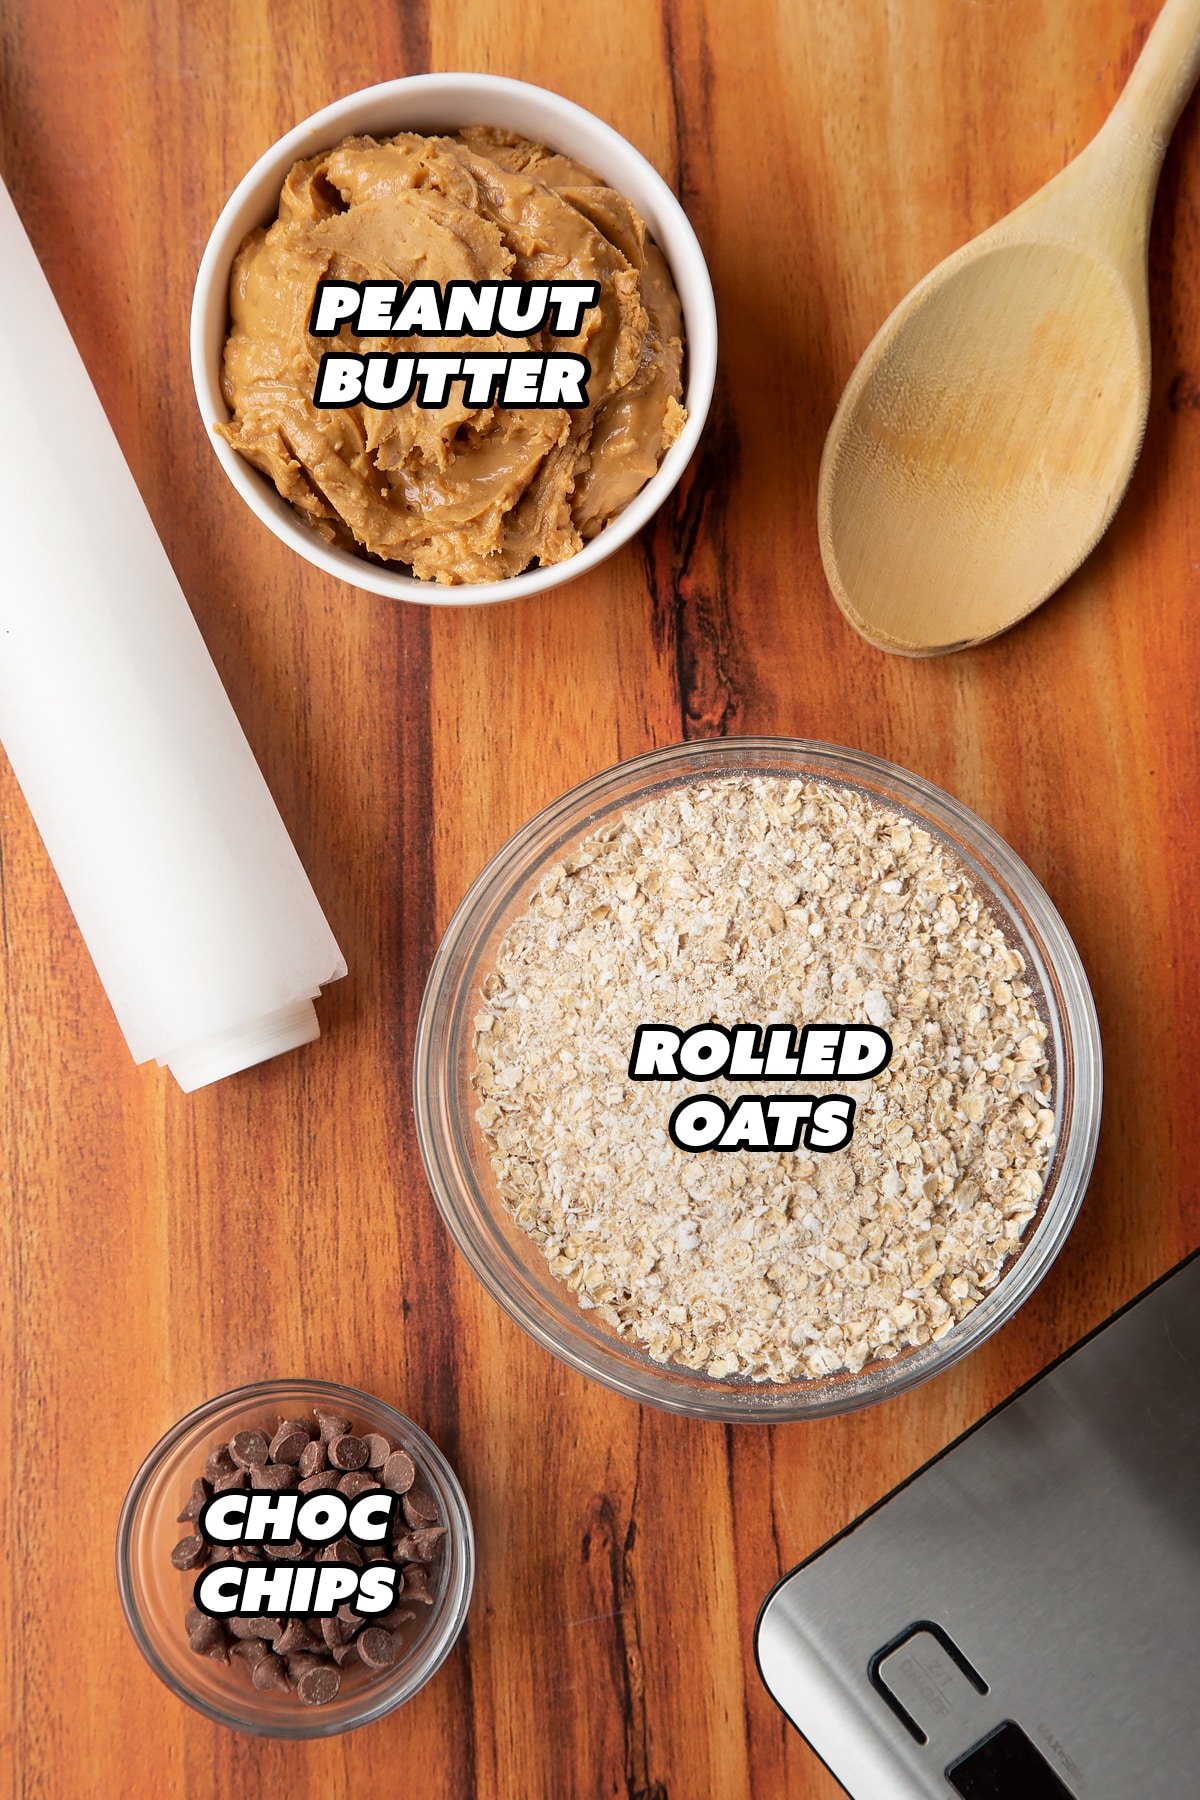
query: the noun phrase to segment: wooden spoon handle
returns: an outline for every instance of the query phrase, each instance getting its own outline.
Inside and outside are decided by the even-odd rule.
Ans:
[[[1137,137],[1148,142],[1161,156],[1200,74],[1200,0],[1166,0],[1112,115]]]

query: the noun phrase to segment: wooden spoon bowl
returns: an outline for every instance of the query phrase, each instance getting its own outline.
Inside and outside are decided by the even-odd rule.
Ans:
[[[819,480],[818,521],[825,572],[850,623],[879,647],[912,655],[942,653],[991,638],[1027,614],[1054,592],[1095,546],[1123,497],[1141,445],[1149,402],[1150,358],[1146,256],[1153,200],[1164,147],[1200,68],[1200,0],[1168,0],[1118,106],[1094,142],[1031,200],[941,264],[901,302],[869,346],[846,388],[827,438]]]

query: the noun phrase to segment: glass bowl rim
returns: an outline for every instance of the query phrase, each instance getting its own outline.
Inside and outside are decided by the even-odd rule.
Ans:
[[[537,812],[502,844],[471,884],[446,926],[429,972],[414,1042],[413,1093],[418,1144],[433,1197],[457,1247],[493,1299],[542,1347],[575,1370],[625,1397],[675,1413],[722,1423],[776,1423],[845,1413],[901,1393],[953,1365],[1012,1318],[1055,1262],[1082,1204],[1096,1155],[1102,1105],[1102,1053],[1096,1005],[1078,951],[1058,911],[1033,872],[990,825],[953,796],[910,770],[867,752],[812,739],[758,735],[689,740],[625,758],[568,789]],[[1057,1176],[1053,1193],[1015,1259],[980,1303],[941,1339],[886,1362],[869,1363],[870,1377],[859,1389],[805,1392],[801,1384],[717,1382],[668,1363],[664,1374],[647,1358],[626,1364],[583,1334],[566,1336],[550,1313],[534,1312],[507,1278],[502,1256],[511,1259],[486,1198],[474,1196],[487,1225],[486,1241],[479,1241],[462,1205],[448,1150],[450,1052],[459,1016],[472,997],[456,966],[463,941],[487,942],[511,895],[528,892],[549,853],[530,854],[547,840],[560,847],[595,830],[604,817],[635,809],[659,789],[722,776],[719,768],[694,769],[706,759],[729,760],[731,777],[774,758],[796,763],[796,774],[869,791],[879,802],[928,820],[967,866],[987,900],[1020,929],[1023,952],[1032,949],[1060,1064],[1056,1074],[1056,1110],[1066,1090],[1071,1102],[1069,1126],[1046,1171]]]
[[[457,1475],[446,1456],[418,1424],[379,1396],[336,1382],[301,1376],[251,1382],[223,1391],[192,1408],[164,1433],[146,1454],[131,1481],[121,1507],[116,1534],[116,1580],[123,1613],[131,1635],[155,1676],[178,1698],[210,1720],[247,1736],[294,1740],[331,1738],[374,1722],[409,1701],[436,1674],[453,1649],[465,1624],[474,1586],[476,1558],[471,1512]],[[164,1457],[189,1433],[228,1405],[252,1406],[298,1389],[353,1411],[364,1406],[397,1420],[443,1485],[450,1500],[449,1538],[456,1567],[443,1621],[411,1665],[401,1665],[394,1678],[364,1690],[364,1703],[351,1718],[330,1719],[318,1708],[282,1712],[279,1720],[251,1720],[211,1703],[178,1678],[159,1653],[138,1606],[130,1566],[133,1535],[151,1480]]]

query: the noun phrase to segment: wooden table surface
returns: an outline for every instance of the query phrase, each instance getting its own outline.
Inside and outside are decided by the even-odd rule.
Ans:
[[[1198,1241],[1194,869],[1200,573],[1200,132],[1190,110],[1166,162],[1151,248],[1155,382],[1145,453],[1115,526],[1081,575],[1029,622],[989,647],[939,662],[888,660],[854,636],[827,595],[816,546],[815,485],[821,443],[841,386],[880,319],[925,269],[1037,187],[1098,128],[1150,24],[1153,0],[795,0],[788,6],[505,0],[340,6],[317,0],[4,1],[0,164],[352,971],[321,1003],[321,1043],[190,1097],[128,1055],[7,765],[0,775],[3,958],[0,1459],[3,1468],[0,1761],[22,1797],[418,1794],[425,1800],[772,1800],[837,1790],[761,1689],[750,1650],[756,1608],[775,1579]],[[888,756],[949,789],[998,828],[1045,883],[1075,936],[1095,989],[1108,1056],[1105,1121],[1095,1181],[1061,1260],[1017,1319],[952,1373],[872,1411],[816,1424],[722,1430],[636,1408],[557,1365],[501,1314],[454,1253],[423,1179],[408,1100],[414,1023],[437,937],[470,879],[513,829],[564,788],[617,759],[686,737],[759,731],[820,737]],[[710,259],[723,331],[719,393],[699,455],[654,529],[587,578],[541,599],[475,611],[399,605],[339,586],[285,550],[243,508],[216,465],[191,393],[186,330],[193,272],[219,204],[254,157],[299,117],[359,85],[431,68],[491,69],[552,86],[611,120],[659,167],[683,199]],[[185,1410],[234,1383],[303,1370],[377,1391],[422,1421],[458,1466],[477,1520],[480,1572],[466,1635],[438,1677],[405,1709],[367,1732],[312,1746],[252,1744],[205,1722],[160,1687],[126,1633],[113,1587],[111,1538],[125,1486],[146,1449]]]

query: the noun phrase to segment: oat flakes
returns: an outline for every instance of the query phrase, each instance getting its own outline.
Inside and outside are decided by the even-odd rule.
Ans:
[[[1009,944],[957,855],[913,822],[855,791],[829,783],[766,776],[721,778],[664,793],[590,835],[542,879],[528,909],[506,932],[475,1023],[477,1118],[504,1203],[581,1304],[652,1356],[720,1377],[781,1381],[851,1371],[943,1336],[995,1283],[1037,1207],[1055,1134],[1047,1035],[1020,953]],[[669,1111],[690,1093],[713,1092],[729,1103],[762,1083],[631,1082],[626,1074],[636,1026],[649,1021],[675,1025],[869,1022],[890,1032],[895,1054],[881,1075],[844,1087],[858,1102],[850,1146],[826,1157],[795,1151],[683,1152],[667,1138]],[[811,1093],[813,1084],[777,1082],[770,1091]]]

